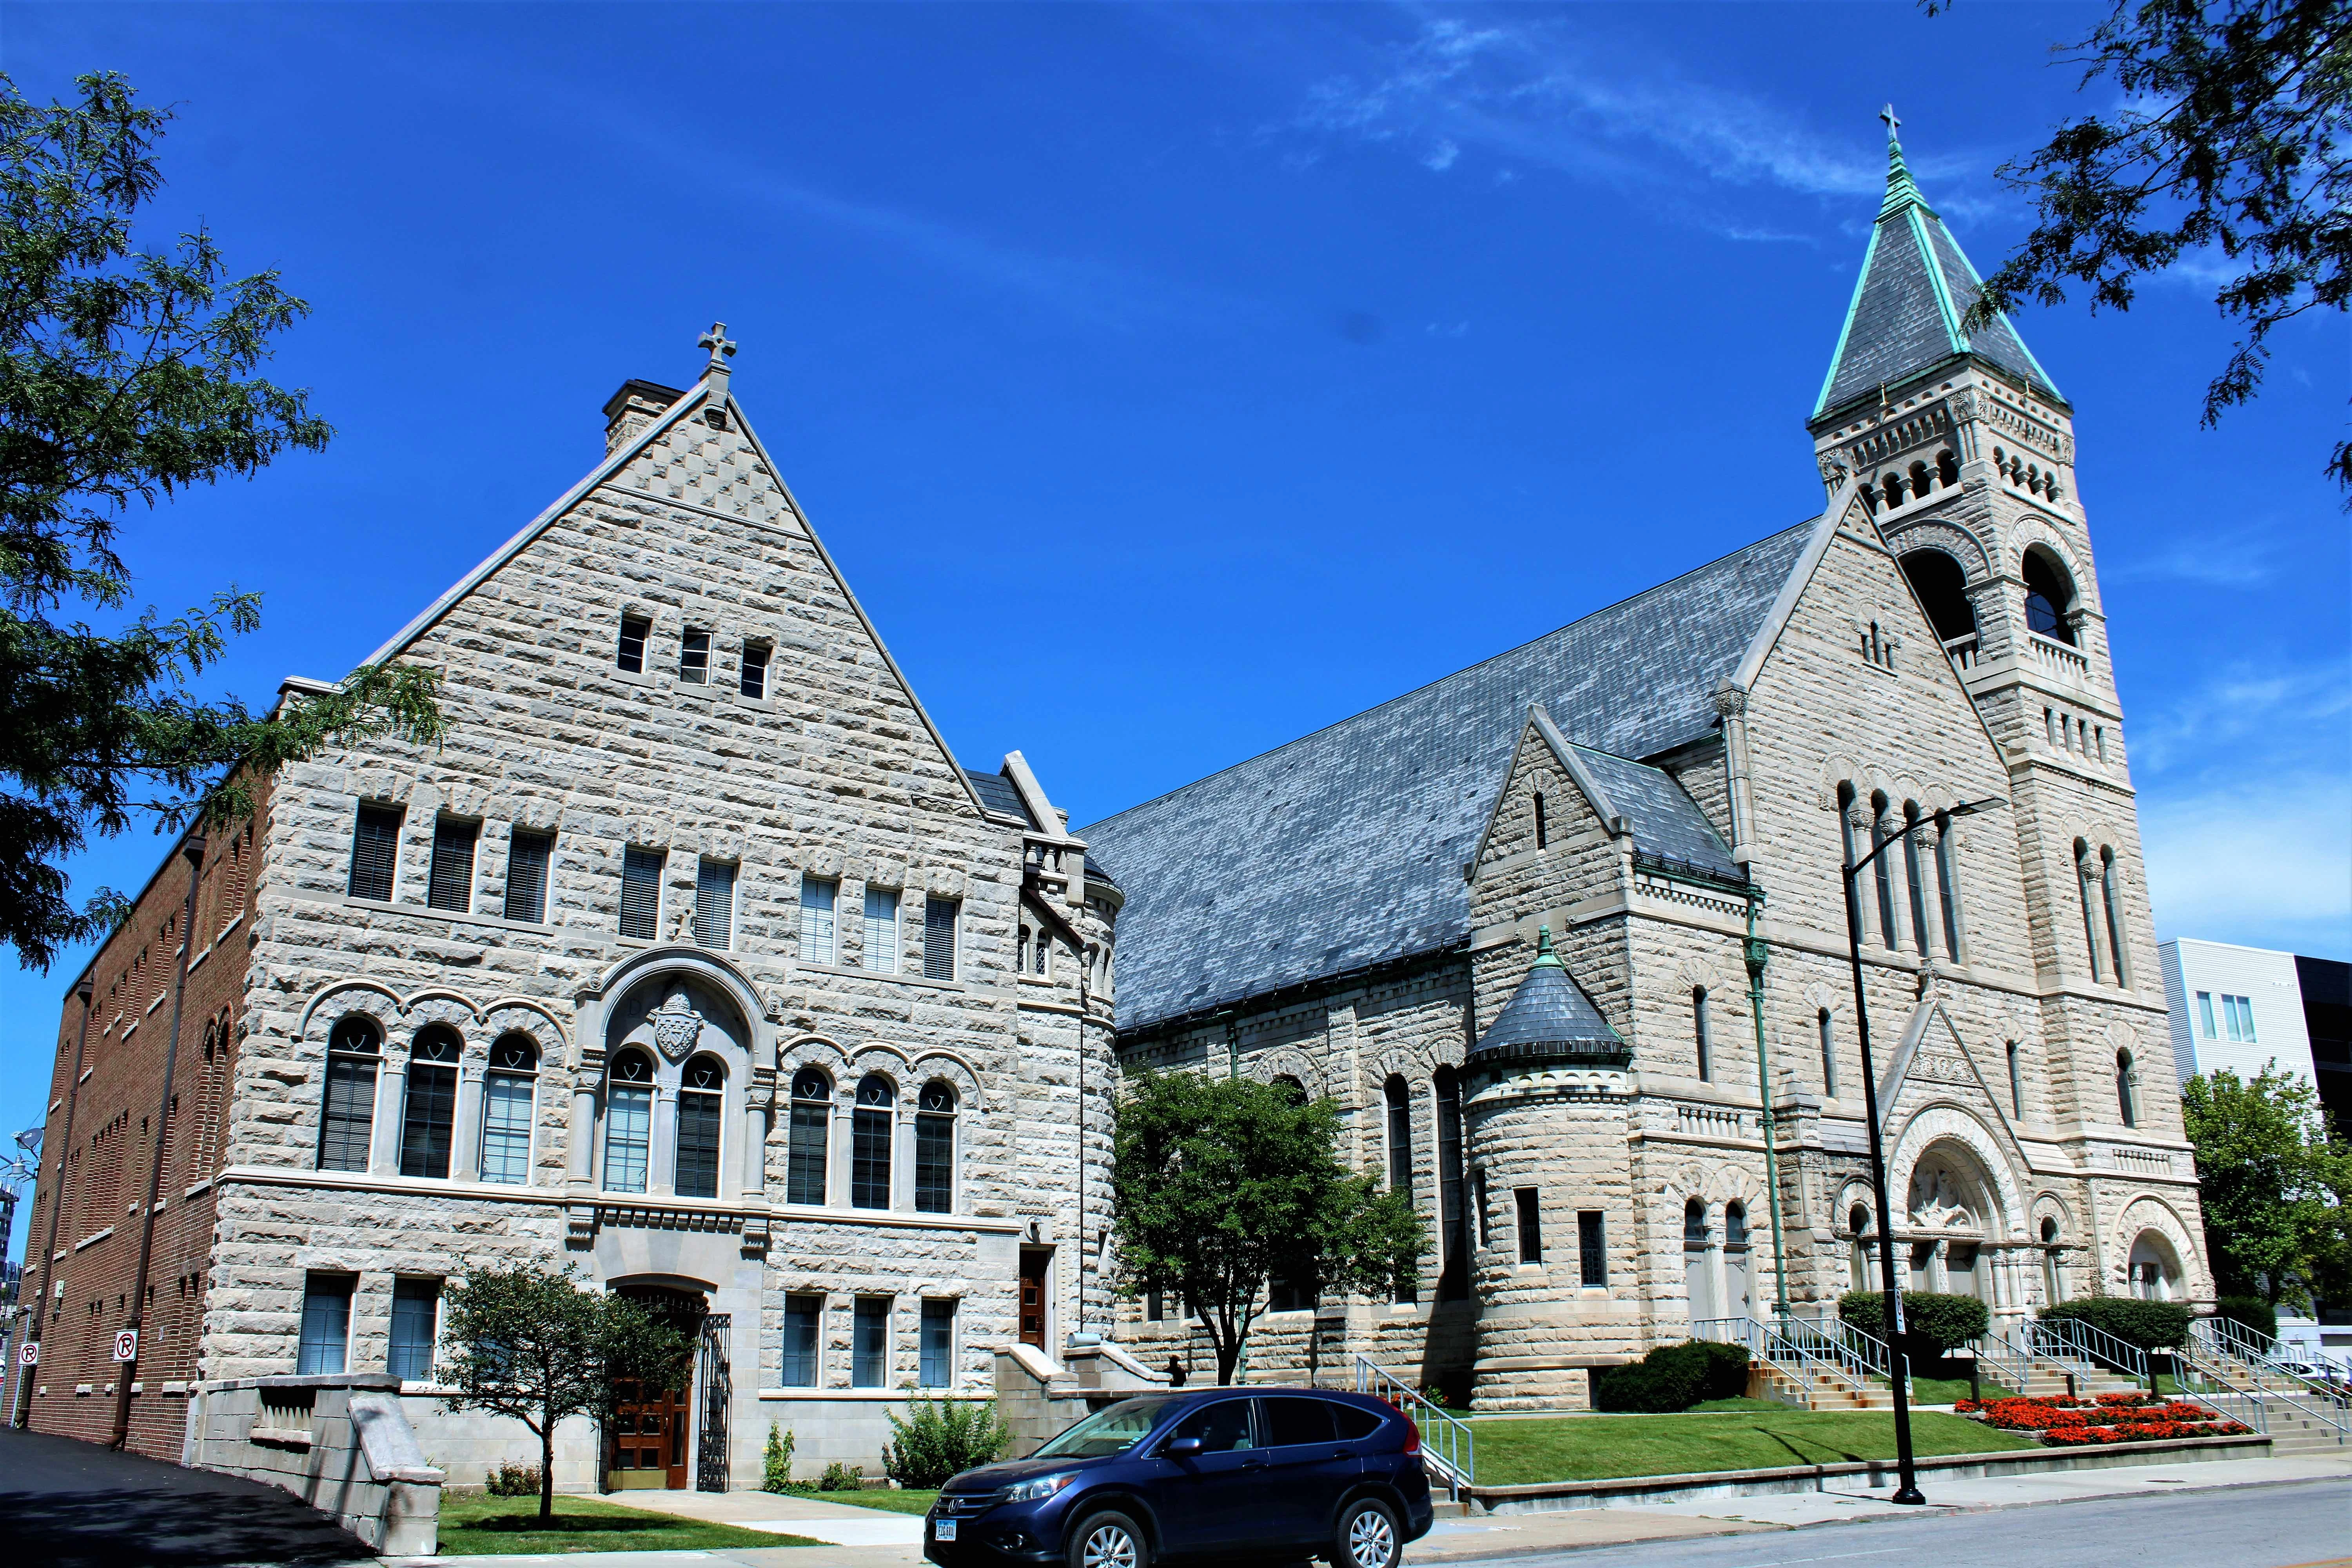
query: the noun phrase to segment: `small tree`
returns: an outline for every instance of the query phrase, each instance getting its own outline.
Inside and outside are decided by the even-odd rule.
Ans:
[[[2317,1280],[2336,1270],[2348,1245],[2345,1204],[2352,1199],[2352,1152],[2330,1141],[2314,1087],[2300,1077],[2279,1072],[2273,1061],[2249,1081],[2226,1069],[2191,1077],[2181,1091],[2184,1129],[2193,1143],[2208,1247],[2221,1293],[2258,1295],[2273,1306],[2301,1301]]]
[[[1231,1384],[1252,1326],[1265,1310],[1269,1281],[1278,1278],[1321,1293],[1380,1293],[1415,1287],[1426,1233],[1406,1194],[1385,1189],[1374,1174],[1350,1174],[1337,1152],[1340,1113],[1330,1099],[1302,1103],[1277,1086],[1193,1074],[1142,1071],[1127,1080],[1114,1131],[1113,1189],[1126,1293],[1157,1290],[1175,1297],[1203,1318],[1215,1348],[1219,1384]]]
[[[791,1474],[795,1438],[793,1434],[781,1430],[778,1423],[772,1421],[763,1453],[762,1467],[763,1471],[762,1490],[772,1493],[784,1493],[793,1489]]]
[[[585,1289],[571,1265],[559,1273],[530,1267],[480,1270],[448,1289],[444,1298],[444,1357],[436,1375],[457,1392],[443,1397],[450,1411],[480,1410],[520,1420],[541,1441],[540,1522],[552,1521],[552,1441],[558,1424],[573,1415],[601,1415],[612,1408],[619,1384],[634,1382],[667,1386],[682,1373],[694,1342],[634,1300]]]

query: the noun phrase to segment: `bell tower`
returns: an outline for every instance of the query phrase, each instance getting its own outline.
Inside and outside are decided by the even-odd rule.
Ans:
[[[2005,317],[1969,326],[1981,279],[1910,175],[1888,107],[1886,191],[1809,429],[1825,484],[1834,492],[1850,474],[2001,752],[2026,862],[2024,875],[2056,1103],[2096,1121],[2116,1120],[2113,1070],[2148,1033],[2140,1007],[2163,1005],[2121,720],[2087,525],[2077,491],[2072,406]],[[2123,1003],[2126,1013],[2093,1016],[2066,1007],[2069,997]]]

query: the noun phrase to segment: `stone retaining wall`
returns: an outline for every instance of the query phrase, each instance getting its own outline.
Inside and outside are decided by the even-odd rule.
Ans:
[[[398,1380],[383,1373],[247,1378],[203,1384],[192,1401],[186,1462],[191,1466],[275,1485],[328,1514],[375,1552],[384,1555],[429,1556],[437,1552],[437,1519],[445,1471],[427,1466],[401,1405]]]

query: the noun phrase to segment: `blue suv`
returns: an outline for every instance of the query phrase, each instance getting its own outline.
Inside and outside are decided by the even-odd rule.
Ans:
[[[1316,1389],[1223,1389],[1139,1395],[1097,1410],[1025,1458],[973,1468],[950,1479],[926,1519],[925,1556],[944,1568],[1063,1564],[1069,1568],[1146,1568],[1159,1559],[1325,1556],[1338,1568],[1395,1568],[1404,1544],[1429,1531],[1433,1514],[1416,1427],[1397,1408],[1370,1396]]]

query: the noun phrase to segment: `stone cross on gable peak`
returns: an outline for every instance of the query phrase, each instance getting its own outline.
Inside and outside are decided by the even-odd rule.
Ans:
[[[724,321],[716,321],[698,341],[698,346],[710,350],[711,355],[708,369],[723,371],[727,368],[726,362],[737,353],[738,346],[735,342],[726,337],[726,327]]]
[[[708,404],[700,416],[714,428],[725,428],[730,373],[728,362],[737,352],[737,343],[727,336],[724,321],[714,321],[710,329],[698,338],[698,346],[709,350],[710,356],[702,376],[709,388]]]

